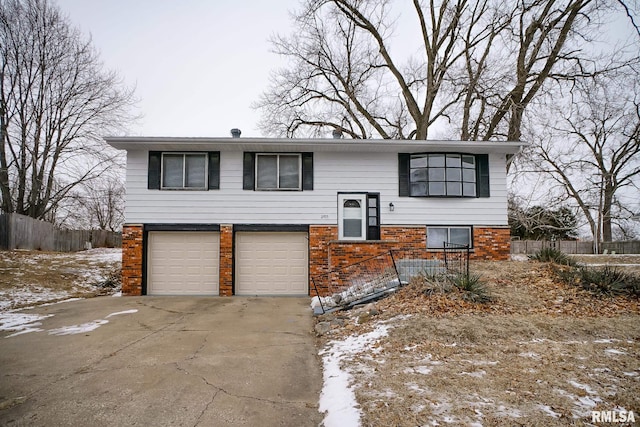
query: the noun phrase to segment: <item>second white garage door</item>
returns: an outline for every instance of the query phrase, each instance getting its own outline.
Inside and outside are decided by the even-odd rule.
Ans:
[[[170,231],[168,232],[149,232],[148,243],[147,294],[152,295],[219,295],[219,232],[178,232]]]
[[[235,295],[308,295],[308,234],[304,232],[236,232]]]

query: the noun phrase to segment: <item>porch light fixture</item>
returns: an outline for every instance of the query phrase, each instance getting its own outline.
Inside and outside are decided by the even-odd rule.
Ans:
[[[394,204],[391,201],[389,204],[389,210],[393,212],[395,208]]]

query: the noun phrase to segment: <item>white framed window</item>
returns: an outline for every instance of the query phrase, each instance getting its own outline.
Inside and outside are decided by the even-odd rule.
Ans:
[[[207,153],[162,153],[161,189],[176,189],[207,190],[208,164]]]
[[[338,194],[338,202],[339,240],[365,240],[367,235],[367,194]]]
[[[476,159],[474,155],[446,153],[411,154],[409,166],[410,195],[420,197],[476,197]]]
[[[467,245],[472,248],[472,228],[468,226],[458,227],[436,226],[432,227],[427,227],[427,249],[440,249],[444,248],[445,243],[451,243],[457,245]]]
[[[301,154],[275,154],[269,153],[267,154],[257,154],[256,157],[255,189],[260,190],[301,190]]]

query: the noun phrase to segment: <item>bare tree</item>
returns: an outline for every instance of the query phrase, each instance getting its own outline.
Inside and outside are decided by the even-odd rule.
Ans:
[[[111,167],[115,154],[102,140],[101,134],[117,132],[130,118],[127,111],[133,102],[133,91],[124,88],[116,73],[105,71],[90,41],[84,38],[55,5],[46,0],[2,0],[0,4],[0,189],[2,211],[14,212],[42,219],[49,217],[59,204],[79,185],[94,180]]]
[[[114,231],[120,231],[124,222],[125,192],[125,183],[119,170],[114,170],[89,183],[82,183],[76,187],[64,201],[58,205],[52,222],[62,228],[96,229]]]
[[[625,194],[631,194],[630,199],[637,203],[640,173],[640,71],[633,66],[614,73],[609,73],[592,79],[576,82],[571,93],[571,102],[564,103],[556,98],[557,108],[552,109],[547,121],[542,126],[530,155],[530,159],[534,172],[546,174],[556,186],[557,192],[577,205],[588,222],[592,234],[596,242],[612,241],[612,225],[617,221],[630,216],[630,211],[625,212]],[[551,187],[546,191],[554,191]]]
[[[509,2],[494,0],[469,1],[465,0],[414,0],[412,4],[413,29],[420,46],[417,53],[403,56],[394,42],[399,16],[395,14],[392,0],[305,0],[300,12],[295,15],[296,32],[290,36],[279,36],[273,40],[275,52],[289,59],[291,66],[275,72],[270,87],[255,106],[264,112],[262,128],[265,133],[290,136],[321,133],[335,128],[354,138],[395,138],[426,139],[431,129],[438,126],[456,130],[463,139],[520,139],[523,113],[549,80],[591,73],[579,59],[584,26],[595,25],[597,14],[611,5],[593,0],[541,0]]]

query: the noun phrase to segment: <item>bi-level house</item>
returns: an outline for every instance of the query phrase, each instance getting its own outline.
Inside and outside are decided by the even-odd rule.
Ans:
[[[507,212],[506,164],[508,155],[518,152],[524,144],[520,142],[497,142],[321,139],[110,137],[106,141],[113,147],[127,151],[127,187],[126,220],[123,230],[123,295],[310,295],[310,277],[321,277],[336,265],[345,265],[382,252],[402,248],[439,251],[445,242],[471,245],[471,259],[503,260],[509,258],[510,242]]]

